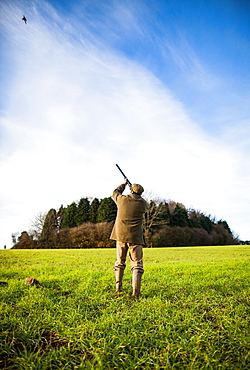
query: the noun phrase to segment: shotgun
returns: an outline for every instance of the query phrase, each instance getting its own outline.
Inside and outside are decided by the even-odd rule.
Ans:
[[[128,179],[124,173],[121,169],[117,163],[116,165],[118,169],[126,180],[127,180],[127,183],[131,188],[132,184]]]

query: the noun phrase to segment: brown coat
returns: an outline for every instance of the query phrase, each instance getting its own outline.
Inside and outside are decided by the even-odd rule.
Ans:
[[[117,241],[130,243],[137,244],[145,244],[143,236],[143,216],[147,209],[147,203],[140,195],[136,194],[129,194],[125,196],[121,194],[125,190],[125,186],[126,185],[122,184],[115,189],[112,196],[118,208],[117,213],[116,219],[110,238]]]

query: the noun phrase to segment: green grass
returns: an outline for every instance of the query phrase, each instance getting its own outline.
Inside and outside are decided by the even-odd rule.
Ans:
[[[12,250],[0,252],[0,280],[9,284],[0,286],[1,303],[0,368],[24,370],[37,369],[41,370],[54,369],[184,369],[250,369],[250,246],[226,246],[221,247],[153,248],[144,250],[144,262],[145,272],[142,283],[143,296],[138,299],[131,299],[131,276],[129,262],[124,276],[124,290],[119,296],[114,292],[115,286],[113,267],[115,256],[115,249],[83,250]],[[25,285],[25,277],[36,277],[44,287],[43,289]]]

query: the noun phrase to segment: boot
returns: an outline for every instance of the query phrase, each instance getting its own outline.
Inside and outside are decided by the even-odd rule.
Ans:
[[[141,280],[143,272],[144,271],[142,271],[138,269],[134,269],[132,272],[132,281],[133,291],[132,296],[135,297],[139,297],[140,295]]]
[[[122,290],[122,282],[124,271],[125,270],[118,267],[115,267],[115,271],[116,285],[116,292],[121,292]]]

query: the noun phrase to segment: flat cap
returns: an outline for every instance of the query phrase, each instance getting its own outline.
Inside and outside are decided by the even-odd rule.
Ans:
[[[133,192],[140,195],[144,192],[144,189],[141,185],[137,184],[133,184],[132,187],[131,186]]]

